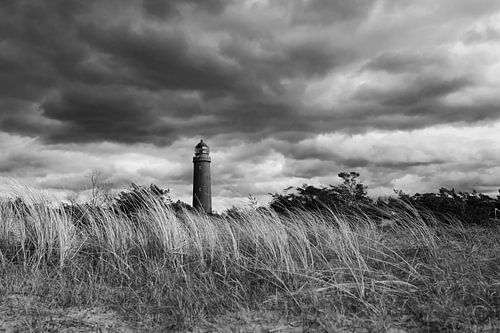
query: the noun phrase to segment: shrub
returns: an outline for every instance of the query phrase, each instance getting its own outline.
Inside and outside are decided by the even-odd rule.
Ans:
[[[169,189],[162,189],[152,183],[149,187],[144,186],[140,186],[133,183],[131,185],[131,189],[120,192],[116,198],[115,197],[114,208],[115,212],[119,212],[124,214],[129,217],[133,217],[140,211],[150,207],[150,203],[154,202],[155,204],[166,205],[173,203],[169,195]]]
[[[333,185],[318,187],[305,184],[301,187],[295,188],[296,193],[289,193],[292,187],[285,189],[283,194],[271,194],[273,198],[269,206],[277,212],[282,213],[296,209],[302,209],[310,211],[320,211],[326,209],[341,211],[363,208],[372,204],[372,200],[367,195],[367,187],[358,181],[359,173],[353,172],[348,173],[342,172],[337,175],[343,179],[343,183],[335,186]]]
[[[498,205],[498,199],[495,200],[488,196],[473,190],[473,193],[465,192],[457,192],[453,189],[448,189],[442,186],[437,193],[426,193],[422,194],[418,193],[412,196],[410,196],[401,191],[396,192],[401,200],[405,201],[421,209],[425,209],[430,211],[434,214],[441,217],[446,216],[455,216],[464,222],[469,223],[479,224],[487,222],[494,214],[496,205]]]

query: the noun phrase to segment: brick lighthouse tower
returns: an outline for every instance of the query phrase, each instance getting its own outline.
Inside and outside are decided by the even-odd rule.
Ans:
[[[207,213],[212,213],[211,188],[211,184],[210,167],[211,159],[209,155],[209,147],[202,140],[195,146],[195,155],[193,158],[194,167],[193,176],[193,207],[198,210]]]

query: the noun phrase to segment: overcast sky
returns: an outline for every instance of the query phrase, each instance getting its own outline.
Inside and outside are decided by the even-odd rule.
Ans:
[[[170,188],[173,198],[190,202],[193,148],[202,137],[211,147],[214,208],[219,211],[253,194],[264,204],[269,198],[267,193],[302,184],[337,184],[340,171],[357,171],[373,196],[391,193],[394,188],[411,193],[437,190],[441,186],[496,195],[500,186],[500,0],[267,0],[169,0],[126,1],[8,0],[0,2],[0,188],[6,188],[12,178],[42,189],[59,198],[80,193],[89,187],[89,171],[100,170],[103,180],[120,190],[133,182]]]

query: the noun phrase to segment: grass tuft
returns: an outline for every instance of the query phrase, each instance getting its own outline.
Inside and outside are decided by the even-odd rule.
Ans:
[[[221,318],[227,318],[229,324],[236,313],[242,326],[249,324],[249,315],[265,311],[269,322],[259,322],[262,327],[283,317],[288,325],[300,322],[301,327],[362,327],[381,331],[396,327],[454,330],[488,327],[500,320],[500,230],[499,226],[467,227],[451,218],[445,223],[406,204],[385,213],[390,218],[389,229],[362,214],[318,213],[297,210],[281,216],[267,209],[247,209],[234,215],[209,216],[187,211],[177,214],[153,198],[148,199],[147,208],[132,218],[100,207],[82,206],[84,224],[73,220],[64,210],[49,206],[39,193],[26,191],[23,205],[0,204],[0,291],[5,297],[19,293],[35,296],[38,303],[58,307],[106,307],[118,312],[127,321],[147,320],[156,327],[186,329],[196,324],[221,329]]]

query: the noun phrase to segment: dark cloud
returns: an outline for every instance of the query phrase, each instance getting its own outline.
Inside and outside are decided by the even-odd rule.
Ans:
[[[58,72],[69,66],[73,66],[86,57],[85,49],[81,45],[74,37],[74,33],[77,22],[76,16],[86,9],[87,5],[92,2],[68,1],[22,1],[2,2],[0,6],[0,37],[2,41],[0,63],[2,67],[2,80],[6,88],[8,83],[18,86],[25,86],[39,88],[47,88],[54,85],[58,80]]]
[[[373,155],[363,157],[336,156],[329,160],[311,159],[289,160],[284,170],[283,175],[289,177],[297,177],[307,179],[312,179],[320,177],[331,178],[332,181],[336,181],[337,174],[344,170],[362,170],[361,174],[365,174],[367,169],[372,171],[381,170],[381,172],[388,173],[394,172],[398,173],[412,171],[419,167],[426,167],[437,164],[443,164],[446,162],[439,160],[431,161],[427,162],[423,161],[408,161],[388,160],[376,161]],[[383,185],[381,182],[379,185]]]
[[[362,67],[362,70],[383,71],[390,73],[419,73],[430,67],[441,67],[446,65],[446,59],[440,56],[434,54],[399,52],[392,51],[390,52],[384,53],[377,56]]]
[[[308,174],[307,178],[324,175],[330,172],[341,169],[364,168],[368,167],[375,168],[382,168],[385,170],[397,170],[401,171],[421,166],[425,166],[436,165],[445,163],[444,159],[436,158],[422,158],[417,159],[408,155],[404,158],[396,156],[397,149],[381,148],[376,146],[364,152],[352,152],[351,155],[345,154],[347,150],[332,144],[332,147],[303,145],[291,145],[287,150],[284,144],[280,150],[287,158],[297,161],[305,162],[301,167],[301,176]],[[319,166],[322,166],[322,171],[319,170]]]
[[[143,96],[132,93],[125,89],[118,87],[76,87],[55,95],[44,102],[41,107],[44,116],[50,119],[58,121],[60,125],[55,130],[42,136],[51,142],[98,142],[103,140],[108,141],[126,142],[130,143],[139,141],[150,142],[159,142],[168,139],[171,131],[168,125],[160,121],[154,112],[151,103]]]
[[[435,124],[456,123],[471,124],[479,122],[488,122],[500,119],[500,103],[495,101],[485,101],[479,105],[473,107],[467,106],[452,106],[438,103],[431,106],[410,108],[406,113],[408,115],[413,117],[416,116],[422,116],[427,118],[429,126],[433,120]],[[432,111],[439,113],[435,115],[431,113]]]
[[[0,171],[6,175],[16,172],[42,176],[42,186],[56,188],[60,179],[52,174],[43,175],[49,169],[66,175],[67,185],[75,190],[84,183],[78,175],[94,165],[103,165],[112,184],[129,180],[170,182],[180,186],[190,181],[190,157],[171,152],[192,149],[189,139],[202,137],[213,143],[221,159],[213,165],[219,176],[213,182],[221,195],[247,195],[246,191],[264,192],[286,183],[288,177],[301,181],[333,175],[344,169],[358,169],[369,173],[374,183],[387,188],[406,180],[418,188],[420,182],[435,182],[440,169],[453,170],[441,156],[428,147],[415,155],[426,135],[404,148],[395,148],[387,141],[358,143],[357,138],[375,132],[417,131],[437,126],[468,126],[499,121],[500,100],[497,93],[498,14],[493,13],[500,8],[498,0],[444,0],[435,5],[429,0],[417,3],[409,0],[351,1],[330,0],[288,1],[172,0],[117,1],[16,0],[0,2],[0,134],[27,136],[39,145],[24,154],[12,152],[6,144]],[[151,157],[162,153],[168,148],[174,162],[165,171],[161,165],[167,161]],[[489,168],[499,165],[490,152],[478,158],[490,162]],[[129,149],[141,150],[150,148],[139,157],[126,155]],[[66,151],[81,151],[80,155],[64,158]],[[462,175],[441,181],[460,183]],[[60,150],[56,153],[34,153],[43,149]],[[355,148],[361,145],[372,147],[366,150]],[[103,144],[102,153],[93,150]],[[335,134],[346,138],[338,141]]]
[[[3,41],[0,45],[0,98],[13,98],[21,100],[36,100],[42,97],[45,90],[56,82],[52,69],[46,64],[45,60],[34,54],[27,52],[27,50],[12,42],[8,41]]]
[[[158,32],[151,29],[139,32],[133,31],[130,26],[104,27],[92,25],[82,28],[80,32],[84,40],[90,45],[112,57],[113,62],[126,68],[132,73],[134,82],[126,82],[131,85],[140,86],[153,90],[169,89],[174,90],[226,91],[230,92],[234,87],[241,86],[237,70],[219,63],[208,55],[192,53],[186,37],[180,30]]]
[[[384,129],[416,129],[439,124],[456,123],[471,124],[484,121],[493,121],[500,118],[500,101],[494,97],[482,99],[475,104],[462,105],[445,99],[454,93],[459,96],[461,92],[476,85],[475,80],[471,77],[458,77],[447,79],[437,76],[430,76],[422,75],[415,78],[409,78],[399,86],[388,88],[383,86],[365,85],[360,86],[352,96],[353,100],[361,102],[358,107],[351,108],[348,112],[344,114],[339,118],[355,127],[351,120],[360,117],[366,121],[364,125]],[[359,124],[363,126],[363,121]]]
[[[321,0],[311,0],[313,1],[301,2],[293,2],[296,6],[293,17],[293,24],[317,24],[319,25],[334,22],[342,22],[348,20],[360,20],[365,18],[371,9],[377,3],[374,2],[359,0],[344,1],[340,0],[331,0],[327,1]]]
[[[175,8],[175,1],[150,0],[143,0],[143,9],[147,14],[157,18],[165,18],[173,14],[178,14],[178,12]]]
[[[323,41],[325,40],[313,38],[292,44],[282,44],[272,36],[264,37],[262,41],[257,45],[250,44],[244,36],[233,35],[230,41],[227,41],[221,44],[221,53],[225,56],[237,61],[246,71],[244,78],[253,81],[259,85],[270,88],[277,94],[281,94],[285,88],[279,83],[282,79],[299,77],[306,78],[325,75],[341,60],[337,60],[346,57],[348,52],[345,50],[336,50]]]
[[[478,84],[471,77],[440,74],[436,67],[451,70],[446,55],[434,52],[392,51],[380,52],[374,57],[367,53],[361,72],[411,75],[394,88],[371,84],[358,86],[347,105],[310,106],[303,101],[309,82],[326,78],[353,65],[365,51],[344,40],[336,41],[323,32],[343,22],[360,22],[373,13],[375,4],[362,1],[339,1],[277,2],[269,5],[270,9],[289,14],[289,20],[280,28],[282,32],[273,31],[273,21],[263,21],[262,26],[234,22],[224,15],[240,5],[234,2],[218,0],[204,1],[143,1],[136,10],[136,16],[128,17],[135,4],[127,2],[115,3],[112,7],[92,1],[58,1],[47,3],[40,1],[2,2],[0,16],[0,69],[0,94],[9,104],[0,120],[0,128],[9,132],[36,135],[52,143],[113,141],[126,143],[149,142],[158,145],[167,145],[184,136],[236,135],[252,142],[267,136],[296,141],[318,133],[337,131],[357,133],[372,129],[419,128],[433,124],[458,121],[471,122],[496,118],[494,99],[468,110],[464,107],[444,105],[442,98]],[[386,2],[383,9],[400,11],[407,7]],[[190,15],[204,19],[196,23]],[[194,11],[185,17],[185,10]],[[186,28],[199,25],[198,30]]]
[[[55,95],[45,101],[41,106],[43,116],[58,123],[57,128],[47,133],[39,133],[50,142],[98,142],[102,140],[127,143],[148,142],[158,145],[168,144],[184,135],[194,136],[198,134],[205,136],[213,136],[223,133],[247,134],[252,140],[272,135],[276,128],[285,127],[290,131],[299,132],[304,130],[305,119],[294,117],[290,107],[268,104],[236,104],[227,106],[220,110],[213,110],[205,117],[196,102],[180,99],[172,101],[156,101],[148,94],[140,91],[135,93],[120,87],[92,87],[78,86]],[[186,118],[181,114],[185,111],[194,115]],[[198,122],[197,115],[201,118]]]
[[[199,9],[204,10],[212,14],[218,14],[223,11],[229,1],[230,0],[171,0],[167,1],[161,0],[143,0],[143,9],[147,14],[160,19],[164,19],[174,15],[180,15],[178,8],[179,5],[184,4],[195,7]]]
[[[293,131],[300,131],[305,125],[306,119],[302,118],[291,106],[281,104],[263,103],[239,103],[229,108],[222,111],[213,129],[213,136],[224,128],[233,129],[231,132],[236,131],[243,133],[247,133],[255,139],[270,136],[277,128],[286,129]]]
[[[27,136],[37,136],[45,132],[50,133],[54,124],[49,120],[44,117],[38,109],[38,104],[31,102],[28,100],[21,100],[14,98],[8,98],[6,99],[0,100],[0,130],[11,132]]]
[[[411,106],[423,102],[425,103],[458,91],[472,84],[469,78],[462,77],[450,79],[443,79],[439,77],[420,77],[409,82],[405,82],[405,86],[399,87],[395,87],[391,89],[374,87],[369,87],[363,86],[354,94],[353,98],[363,101],[369,101],[375,104],[380,104],[390,106]],[[434,112],[432,108],[428,111]]]

